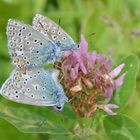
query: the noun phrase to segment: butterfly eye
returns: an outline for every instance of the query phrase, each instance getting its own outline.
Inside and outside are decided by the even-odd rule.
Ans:
[[[55,108],[59,111],[61,111],[62,107],[60,106],[56,106]]]
[[[80,45],[78,43],[77,48],[80,48]]]

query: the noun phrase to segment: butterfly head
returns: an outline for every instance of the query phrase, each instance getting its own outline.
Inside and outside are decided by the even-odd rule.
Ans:
[[[68,102],[68,98],[64,95],[61,95],[59,99],[60,99],[58,104],[55,106],[54,105],[54,110],[58,112],[63,110],[63,109],[65,102]]]
[[[59,112],[60,111],[64,110],[63,109],[64,104],[69,101],[68,100],[68,99],[64,94],[63,88],[62,90],[59,90],[58,94],[57,92],[57,101],[55,107],[54,105],[54,110]]]

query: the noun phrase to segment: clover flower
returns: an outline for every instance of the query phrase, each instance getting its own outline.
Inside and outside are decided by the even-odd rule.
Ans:
[[[91,117],[97,109],[98,108],[102,109],[108,113],[109,115],[113,115],[117,114],[113,112],[112,109],[118,108],[118,105],[113,104],[109,104],[109,102],[112,98],[114,90],[119,87],[123,84],[123,80],[125,76],[125,73],[118,77],[121,71],[124,66],[124,64],[119,65],[118,67],[111,71],[110,72],[112,65],[112,61],[110,57],[109,59],[105,56],[103,56],[94,51],[92,53],[88,52],[88,45],[84,37],[82,36],[81,35],[80,49],[75,51],[69,51],[64,54],[64,57],[62,61],[58,64],[62,75],[61,78],[61,82],[66,92],[66,96],[70,99],[70,103],[73,109],[79,116],[84,117]]]

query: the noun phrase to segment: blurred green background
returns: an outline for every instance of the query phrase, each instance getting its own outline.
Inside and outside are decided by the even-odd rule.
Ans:
[[[24,21],[25,23],[30,24],[32,23],[32,18],[36,13],[40,13],[49,17],[57,23],[61,19],[60,25],[67,33],[71,35],[73,39],[77,42],[79,42],[80,34],[84,34],[89,44],[90,50],[96,49],[98,53],[104,53],[111,52],[112,54],[114,65],[117,65],[120,61],[120,60],[133,53],[140,56],[140,0],[0,0],[0,87],[6,79],[10,73],[12,69],[11,61],[8,53],[6,32],[6,28],[7,22],[9,18],[13,18]],[[13,126],[7,122],[1,119],[0,122],[0,139],[5,140],[17,139],[20,140],[28,139],[29,140],[46,140],[48,136],[40,134],[24,134],[20,132]],[[127,114],[140,123],[140,81],[140,73],[137,79],[137,86],[130,101],[128,106],[124,111],[125,114]],[[9,102],[1,97],[0,97],[0,101],[7,103]],[[93,33],[96,35],[89,35]]]

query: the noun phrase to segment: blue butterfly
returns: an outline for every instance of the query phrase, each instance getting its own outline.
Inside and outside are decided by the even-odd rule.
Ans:
[[[37,67],[41,66],[44,64],[54,63],[54,61],[59,60],[62,56],[64,52],[70,50],[79,48],[79,45],[75,44],[71,37],[62,30],[59,26],[49,19],[45,17],[38,14],[34,17],[33,23],[33,27],[29,25],[23,24],[25,23],[16,20],[10,19],[8,22],[7,30],[8,42],[9,51],[11,56],[13,60],[13,64],[17,66],[18,68],[27,67],[25,68]]]
[[[0,92],[1,92],[1,95],[10,100],[21,103],[39,106],[54,106],[60,110],[63,108],[64,103],[68,101],[67,97],[64,94],[63,88],[60,84],[57,79],[59,73],[58,70],[53,69],[51,70],[46,71],[42,68],[35,68],[27,70],[26,69],[26,73],[23,73],[16,68],[16,70],[15,68],[10,76],[3,85]]]

